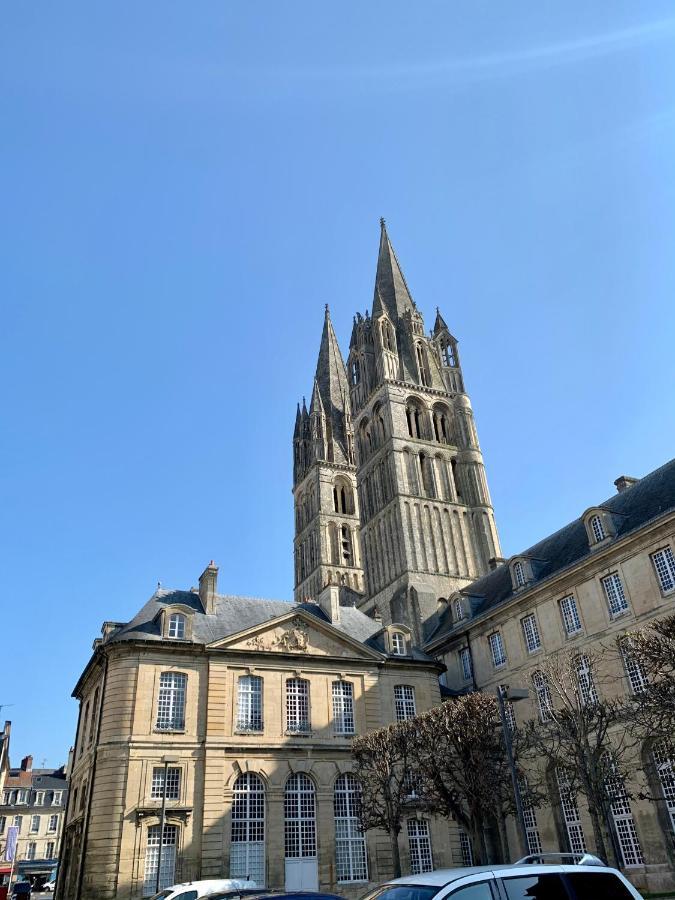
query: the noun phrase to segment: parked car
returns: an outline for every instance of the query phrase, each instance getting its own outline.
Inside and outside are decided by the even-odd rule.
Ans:
[[[510,864],[437,870],[428,873],[404,877],[381,885],[365,894],[360,900],[441,900],[446,897],[452,900],[536,900],[641,900],[641,895],[619,871],[607,867],[598,860],[589,865],[530,862],[522,861]]]
[[[244,889],[255,889],[260,890],[253,881],[241,879],[212,879],[210,880],[202,880],[176,884],[166,888],[154,895],[150,900],[197,900],[201,897],[210,897],[216,893]]]
[[[224,891],[220,891],[213,894],[205,895],[210,900],[244,900],[252,900],[260,895],[261,895],[261,888],[247,889],[232,889]]]
[[[21,898],[21,900],[27,900],[31,897],[32,889],[32,884],[28,881],[17,881],[12,888],[12,898]]]
[[[55,879],[51,879],[42,886],[41,891],[45,892],[54,893],[56,883]]]
[[[304,891],[291,892],[277,891],[273,891],[261,892],[259,888],[257,892],[247,898],[247,900],[345,900],[339,895],[327,893]],[[213,895],[208,900],[218,900]],[[223,896],[222,900],[229,900]]]

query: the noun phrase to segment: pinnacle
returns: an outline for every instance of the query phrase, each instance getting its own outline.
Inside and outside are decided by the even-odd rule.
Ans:
[[[373,317],[386,313],[395,320],[401,316],[407,308],[414,308],[414,304],[386,229],[385,219],[380,220],[381,229],[373,307]]]

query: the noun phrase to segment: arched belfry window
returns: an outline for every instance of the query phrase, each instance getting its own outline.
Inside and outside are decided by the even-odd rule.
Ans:
[[[451,342],[447,342],[443,348],[443,362],[446,367],[457,367],[457,360],[456,347]]]
[[[336,479],[333,489],[334,510],[338,513],[350,515],[354,513],[354,504],[353,489],[351,483],[346,479],[341,476]]]
[[[352,561],[353,553],[351,531],[348,525],[343,525],[341,528],[341,540],[342,564],[348,566],[352,565]]]
[[[265,886],[265,795],[264,784],[258,775],[249,772],[241,775],[236,779],[233,788],[231,843],[230,860],[230,877],[253,880],[258,888]]]
[[[420,403],[416,399],[410,398],[406,405],[406,417],[409,436],[418,439],[423,439],[427,437],[425,425],[425,412]]]
[[[424,495],[430,498],[435,498],[436,496],[435,486],[431,460],[424,454],[420,452],[419,458],[423,489]]]
[[[421,343],[416,343],[416,352],[421,385],[430,386],[431,382],[430,374],[426,352]]]
[[[438,405],[433,408],[432,417],[434,436],[435,440],[440,443],[451,443],[450,436],[450,421],[448,408],[442,405]]]
[[[360,383],[361,379],[361,372],[360,361],[356,359],[352,362],[351,371],[352,384],[356,386]]]

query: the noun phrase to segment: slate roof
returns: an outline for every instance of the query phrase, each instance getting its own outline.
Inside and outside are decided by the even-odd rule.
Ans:
[[[164,639],[161,633],[158,615],[162,609],[176,604],[187,606],[193,610],[191,643],[205,645],[235,634],[298,610],[303,610],[334,627],[349,637],[384,654],[385,650],[381,632],[381,625],[355,607],[340,606],[340,621],[333,623],[321,607],[314,603],[302,603],[227,595],[216,595],[214,615],[205,615],[198,593],[188,591],[158,589],[132,620],[124,625],[107,638],[106,643],[140,640],[149,641],[160,641]],[[416,648],[409,658],[419,661],[432,661],[431,657]]]
[[[615,515],[616,534],[611,541],[616,542],[667,512],[675,510],[675,458],[622,491],[597,505]],[[583,516],[575,520],[516,556],[530,557],[537,561],[535,578],[529,589],[591,555]],[[479,616],[514,597],[509,565],[501,565],[486,575],[463,588],[462,593],[470,597],[472,617]],[[442,615],[436,628],[427,640],[436,642],[439,638],[453,630],[451,610],[447,609]],[[461,625],[470,623],[470,619]]]

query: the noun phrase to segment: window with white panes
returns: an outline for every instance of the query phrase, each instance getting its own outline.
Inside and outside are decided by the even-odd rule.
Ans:
[[[670,547],[666,547],[656,551],[651,557],[659,582],[662,593],[669,593],[675,589],[675,555]]]
[[[629,637],[620,642],[621,656],[628,681],[631,693],[635,695],[643,692],[648,684],[648,679],[642,667],[632,651]]]
[[[473,866],[474,864],[473,853],[470,839],[468,835],[464,830],[460,830],[459,834],[460,844],[460,849],[462,860],[462,866]]]
[[[27,846],[26,859],[30,860],[34,860],[36,856],[36,851],[37,845],[35,841],[30,841]]]
[[[368,880],[365,839],[360,823],[359,816],[361,800],[361,787],[357,779],[352,774],[343,774],[335,781],[334,796],[336,874],[338,883],[359,882]]]
[[[673,837],[675,837],[675,761],[670,754],[667,745],[664,743],[655,745],[652,751],[652,756],[656,772],[665,802],[670,821]]]
[[[181,770],[180,767],[167,767],[166,772],[166,800],[178,800],[180,795]],[[164,783],[165,771],[164,767],[154,767],[153,771],[151,789],[151,799],[162,799],[164,795]]]
[[[176,858],[178,834],[178,828],[174,825],[165,825],[162,836],[161,868],[159,874],[159,889],[161,890],[175,883]],[[147,828],[143,895],[153,895],[156,891],[158,866],[159,868],[160,825],[154,825]]]
[[[45,856],[46,859],[53,859],[55,856],[55,842],[51,841],[46,843]]]
[[[405,636],[399,632],[393,632],[391,635],[391,641],[392,653],[395,655],[406,655],[406,649]]]
[[[433,871],[433,860],[428,821],[421,819],[409,819],[407,823],[407,829],[410,857],[411,875],[420,874]]]
[[[459,655],[460,667],[462,676],[465,681],[472,680],[473,674],[471,655],[469,648],[466,647],[459,650]]]
[[[286,859],[316,857],[317,853],[316,834],[316,813],[315,790],[314,785],[309,776],[303,773],[295,773],[289,777],[286,783],[284,799],[285,833],[285,855]]]
[[[542,672],[536,672],[531,675],[536,697],[540,721],[544,723],[551,719],[552,701],[550,686],[546,677]]]
[[[230,859],[230,877],[254,880],[257,887],[263,887],[265,883],[265,796],[264,785],[260,777],[254,773],[245,773],[238,777],[233,786],[232,821]]]
[[[171,638],[180,639],[184,639],[186,632],[186,616],[180,613],[172,613],[169,618],[168,636]]]
[[[529,614],[521,620],[521,624],[524,636],[527,651],[531,653],[541,648],[541,641],[537,625],[535,614]]]
[[[185,729],[185,714],[187,675],[173,672],[164,672],[160,674],[156,726],[157,730],[164,731],[181,731]]]
[[[603,578],[602,583],[609,609],[610,615],[615,616],[620,614],[628,609],[628,603],[626,599],[622,582],[619,574],[615,572]]]
[[[63,791],[55,791],[53,795],[52,801],[52,805],[61,805],[62,803]]]
[[[45,796],[45,792],[43,791],[38,791],[37,793],[36,791],[35,805],[39,806],[44,805]]]
[[[20,833],[22,827],[22,823],[23,817],[21,816],[15,816],[13,821],[13,825],[18,828],[18,833]]]
[[[620,848],[623,865],[627,867],[645,864],[632,813],[629,796],[614,760],[608,759],[609,774],[605,782],[608,797],[610,801],[610,808]]]
[[[289,733],[309,733],[310,727],[309,684],[307,680],[299,678],[291,678],[286,681],[286,728]]]
[[[576,798],[571,790],[569,772],[559,767],[555,770],[564,822],[567,833],[570,851],[574,853],[586,853],[586,843]]]
[[[600,515],[593,515],[590,521],[591,530],[595,541],[598,542],[602,541],[606,536],[605,530]]]
[[[263,677],[249,674],[238,678],[238,704],[236,729],[240,731],[259,732],[263,730]]]
[[[413,718],[416,714],[415,696],[414,687],[405,685],[396,685],[394,688],[395,714],[397,722]]]
[[[578,633],[582,628],[577,606],[574,596],[570,595],[560,599],[560,608],[561,616],[566,634],[571,635]]]
[[[341,680],[332,682],[333,724],[334,733],[340,735],[350,735],[355,733],[354,709],[353,694],[353,686],[351,682]]]
[[[456,598],[453,603],[454,617],[455,621],[461,621],[464,617],[464,609],[462,599]]]
[[[58,815],[52,815],[49,817],[48,828],[48,832],[51,833],[56,832],[58,827]]]
[[[575,664],[580,701],[583,706],[598,703],[598,696],[594,681],[589,658],[586,655],[582,654],[576,657]]]
[[[32,815],[30,823],[30,833],[38,833],[40,829],[40,815]]]
[[[516,561],[513,567],[513,570],[516,586],[520,587],[524,586],[526,582],[524,566],[520,561]]]
[[[496,669],[506,664],[506,656],[502,637],[500,632],[494,632],[488,637],[491,654],[493,664]]]

